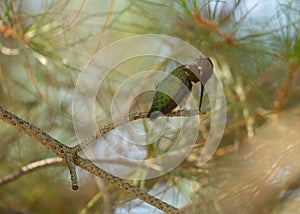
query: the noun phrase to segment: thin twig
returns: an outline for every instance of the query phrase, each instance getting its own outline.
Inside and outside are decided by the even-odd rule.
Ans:
[[[70,22],[70,25],[72,25],[76,20],[79,16],[82,11],[82,10],[85,5],[87,1],[88,0],[83,0],[79,8],[75,14]]]
[[[21,169],[0,179],[0,185],[6,184],[17,179],[22,176],[34,171],[37,169],[43,168],[55,165],[65,165],[65,163],[63,159],[56,157],[54,158],[50,158],[42,160],[37,161],[26,165],[22,167],[21,168]]]
[[[113,203],[114,205],[113,200],[111,196],[112,196],[110,189],[108,187],[107,182],[106,182],[102,179],[98,177],[94,176],[95,180],[96,183],[99,189],[99,191],[103,200],[103,203],[104,207],[103,212],[106,214],[114,214]],[[99,196],[97,193],[96,197]]]
[[[215,23],[204,18],[197,13],[194,14],[194,15],[196,23],[202,28],[208,31],[215,33],[221,37],[228,45],[237,45],[237,41],[235,41],[227,34],[220,31],[220,30]]]
[[[94,51],[94,55],[95,54],[101,49],[101,47],[103,40],[105,34],[108,28],[109,22],[112,15],[114,3],[114,0],[111,0],[111,1],[108,13],[105,20],[103,30],[101,34],[96,47]]]
[[[274,108],[275,112],[279,113],[282,109],[286,103],[287,95],[290,88],[295,78],[296,73],[298,69],[298,67],[297,60],[291,60],[288,67],[288,76],[286,80],[283,84],[279,89],[277,93],[275,101],[273,103]]]

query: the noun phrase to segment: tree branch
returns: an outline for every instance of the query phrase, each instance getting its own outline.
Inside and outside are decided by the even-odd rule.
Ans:
[[[130,114],[128,117],[121,118],[120,120],[109,124],[100,129],[93,134],[84,141],[76,146],[72,147],[74,153],[77,153],[81,151],[87,146],[91,143],[95,141],[107,133],[114,129],[131,121],[137,120],[140,119],[147,118],[148,112],[138,112]],[[193,110],[180,110],[182,111],[177,111],[166,114],[165,117],[178,117],[178,116],[182,117],[186,117],[198,115],[203,115],[207,113],[205,111]]]
[[[78,184],[76,172],[75,167],[73,162],[73,158],[74,154],[71,148],[63,144],[57,140],[53,138],[46,133],[44,132],[40,129],[34,126],[28,122],[23,120],[20,118],[9,112],[0,106],[0,119],[1,119],[8,124],[12,126],[22,133],[26,134],[27,135],[35,141],[40,143],[57,154],[58,156],[62,158],[67,162],[69,170],[71,175],[72,187],[74,190],[78,189]]]
[[[76,165],[88,171],[97,176],[129,193],[134,196],[150,204],[167,213],[183,213],[178,209],[158,199],[137,187],[132,185],[117,177],[104,171],[95,165],[89,160],[87,160],[77,155],[78,152],[82,150],[83,146],[88,144],[91,140],[95,139],[99,136],[103,135],[116,127],[131,121],[147,117],[147,113],[136,113],[131,115],[127,118],[123,118],[117,122],[110,124],[101,129],[93,135],[82,144],[74,147],[69,147],[63,144],[38,128],[9,112],[0,106],[0,117],[3,121],[12,126],[21,132],[29,136],[35,141],[40,143],[57,154],[61,158],[67,163],[71,175],[72,187],[74,190],[78,189],[78,185],[76,173],[75,169],[75,165]],[[202,114],[206,112],[199,111],[189,111],[173,112],[165,116],[188,116]]]
[[[151,195],[137,187],[132,185],[117,177],[104,171],[95,165],[90,161],[86,159],[81,158],[80,156],[76,156],[74,159],[74,163],[78,166],[103,179],[107,182],[112,184],[119,188],[149,204],[167,213],[185,213],[183,212],[182,212],[178,209],[155,197]]]

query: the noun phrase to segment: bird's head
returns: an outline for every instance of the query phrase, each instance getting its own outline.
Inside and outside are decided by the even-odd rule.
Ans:
[[[213,65],[212,61],[208,58],[204,57],[200,57],[196,59],[195,59],[193,63],[192,63],[187,66],[191,72],[190,75],[190,79],[191,81],[196,83],[197,82],[200,80],[200,81],[203,85],[206,84],[206,83],[211,76],[213,72]]]

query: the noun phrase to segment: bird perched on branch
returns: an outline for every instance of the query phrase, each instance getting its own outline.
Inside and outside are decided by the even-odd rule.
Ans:
[[[156,87],[156,91],[153,100],[151,108],[148,114],[149,119],[152,120],[158,117],[162,114],[168,114],[178,106],[183,103],[190,93],[194,83],[195,84],[200,81],[201,85],[201,90],[199,106],[199,111],[201,108],[204,90],[204,86],[213,73],[213,66],[212,62],[209,58],[201,57],[195,60],[194,63],[187,65],[182,65],[178,67],[174,70],[161,81]]]

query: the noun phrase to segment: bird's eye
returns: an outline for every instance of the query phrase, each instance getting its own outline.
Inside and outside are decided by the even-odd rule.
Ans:
[[[198,66],[198,70],[202,71],[202,67],[200,66]]]

